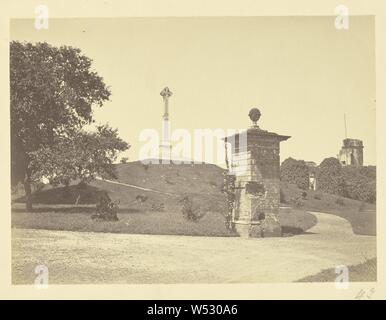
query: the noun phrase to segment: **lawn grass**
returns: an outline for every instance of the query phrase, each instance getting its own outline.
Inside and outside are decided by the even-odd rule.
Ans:
[[[125,164],[117,164],[116,169],[119,182],[157,190],[168,194],[147,191],[99,180],[94,180],[87,186],[80,187],[75,180],[69,187],[60,186],[55,188],[47,185],[33,193],[33,201],[37,209],[33,216],[19,217],[24,215],[20,212],[24,199],[18,192],[12,196],[16,225],[35,226],[39,228],[51,228],[67,230],[109,230],[115,232],[169,234],[208,235],[228,236],[232,234],[225,228],[222,215],[226,210],[226,199],[222,189],[224,169],[211,164],[193,164],[145,165],[140,162],[136,161]],[[307,190],[307,195],[304,200],[301,196],[304,191],[293,185],[281,183],[282,205],[292,207],[293,212],[299,210],[298,214],[287,215],[283,210],[279,216],[282,222],[284,235],[290,235],[303,232],[316,223],[311,216],[303,211],[315,211],[333,214],[346,219],[351,223],[354,233],[362,235],[376,235],[376,216],[375,205],[362,202],[316,191]],[[98,200],[101,190],[106,190],[113,201],[119,201],[121,209],[120,214],[121,222],[113,226],[90,226],[87,214],[92,215],[94,205]],[[181,216],[181,200],[187,194],[194,202],[199,205],[202,212],[209,212],[199,223],[186,223]],[[78,222],[67,221],[69,217],[63,217],[59,213],[64,213],[79,214]],[[59,214],[58,219],[62,219],[63,226],[56,226],[56,222],[49,223],[55,215],[39,216],[46,214],[54,214]],[[293,202],[293,198],[301,198],[301,206],[297,207]],[[153,212],[152,208],[164,207],[164,212]],[[30,220],[35,216],[36,222]],[[65,203],[67,207],[59,207]]]
[[[307,211],[314,211],[327,213],[339,216],[349,221],[355,234],[364,235],[376,235],[376,206],[373,204],[366,203],[352,199],[344,198],[334,195],[311,190],[306,190],[307,195],[306,198],[302,200],[302,204],[300,208]],[[301,195],[304,191],[291,184],[281,183],[282,194],[284,205],[292,206],[291,198],[301,197]]]
[[[222,191],[223,176],[224,170],[212,164],[179,164],[145,165],[138,161],[125,164],[116,164],[117,182],[125,183],[166,193],[165,194],[138,189],[101,180],[92,180],[87,187],[81,187],[77,185],[79,181],[72,181],[69,187],[60,186],[54,188],[48,185],[32,194],[33,203],[42,204],[74,204],[78,198],[78,204],[96,204],[101,190],[106,190],[113,201],[119,201],[121,207],[138,209],[142,211],[151,210],[152,206],[164,205],[165,211],[175,211],[180,209],[182,199],[186,194],[205,211],[225,212],[226,208],[226,200],[225,195]],[[12,198],[14,202],[19,203],[26,202],[22,192],[18,192]],[[139,196],[146,201],[137,201]]]
[[[282,236],[290,236],[298,234],[307,233],[308,230],[318,223],[317,218],[313,215],[303,210],[291,208],[282,208],[279,212],[279,218],[282,228]]]
[[[152,234],[206,236],[221,236],[226,237],[238,235],[234,232],[229,230],[225,227],[224,218],[221,213],[215,212],[207,212],[201,220],[197,222],[192,222],[185,219],[180,211],[168,211],[158,212],[140,211],[127,208],[122,208],[118,214],[119,222],[93,221],[90,216],[95,213],[95,206],[91,205],[81,205],[77,206],[69,205],[35,205],[34,212],[26,212],[21,204],[14,204],[12,214],[12,227],[17,228],[57,230],[99,232],[123,233],[134,234]],[[280,212],[280,219],[282,223],[284,236],[289,236],[305,232],[318,222],[314,216],[302,210],[285,209]]]
[[[373,282],[377,280],[377,258],[372,259],[366,259],[366,261],[360,264],[348,266],[349,272],[349,282]],[[329,268],[331,269],[326,269],[317,274],[303,278],[296,282],[334,282],[338,275],[335,272],[335,268]]]

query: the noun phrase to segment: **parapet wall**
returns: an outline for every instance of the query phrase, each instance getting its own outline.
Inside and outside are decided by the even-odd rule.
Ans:
[[[339,153],[338,158],[342,165],[351,165],[362,166],[363,164],[363,144],[362,140],[356,139],[352,139],[348,138],[343,140],[343,145]]]
[[[363,148],[363,141],[358,139],[352,139],[348,138],[343,140],[343,147],[345,148],[349,148],[356,147]]]

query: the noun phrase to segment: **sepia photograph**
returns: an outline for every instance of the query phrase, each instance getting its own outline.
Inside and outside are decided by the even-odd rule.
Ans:
[[[9,101],[5,107],[9,118],[3,118],[9,142],[2,150],[9,155],[7,198],[9,226],[4,224],[9,233],[9,284],[17,293],[24,289],[31,296],[69,288],[95,286],[96,290],[119,285],[144,296],[147,289],[162,298],[184,286],[201,293],[206,285],[223,285],[209,290],[225,294],[235,286],[257,286],[253,288],[319,285],[339,296],[350,291],[350,299],[368,300],[377,295],[377,286],[381,280],[382,240],[379,206],[382,199],[379,180],[380,128],[377,51],[379,32],[376,16],[369,14],[350,14],[351,6],[336,3],[327,15],[130,15],[124,12],[119,16],[68,15],[50,4],[35,3],[29,16],[21,15],[9,17],[7,48],[7,81]],[[161,305],[147,308],[147,315],[168,315]],[[169,316],[177,317],[186,310],[171,307]],[[238,308],[228,305],[229,316]]]
[[[335,282],[337,267],[342,278],[350,269],[351,281],[376,281],[376,229],[375,70],[374,19],[370,17],[352,17],[349,30],[338,30],[334,17],[257,17],[233,18],[184,18],[52,19],[44,32],[44,20],[15,19],[11,21],[10,55],[12,194],[12,283],[33,284],[38,281],[59,284],[184,283]]]

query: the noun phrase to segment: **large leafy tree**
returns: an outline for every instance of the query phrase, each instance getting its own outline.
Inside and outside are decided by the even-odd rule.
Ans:
[[[59,136],[55,138],[55,145],[41,148],[38,151],[31,153],[31,165],[35,174],[39,177],[43,176],[49,180],[51,184],[55,185],[60,184],[68,185],[71,180],[80,179],[86,183],[98,176],[105,178],[116,178],[116,174],[114,170],[113,163],[117,158],[118,152],[128,150],[128,144],[118,137],[118,132],[107,125],[97,126],[96,132],[89,132],[82,130],[77,131],[70,136],[64,137]]]
[[[309,185],[309,168],[304,160],[297,160],[290,157],[283,161],[280,168],[280,177],[283,182],[285,182],[297,185],[300,189],[308,189]]]
[[[347,195],[346,194],[345,189],[345,182],[343,173],[342,166],[337,158],[330,157],[323,160],[318,168],[317,175],[317,185],[319,190],[332,194],[343,196]]]
[[[375,167],[364,167],[350,166],[346,166],[342,168],[343,170],[343,174],[345,181],[345,188],[346,196],[350,198],[371,203],[375,203],[376,199],[376,186]]]
[[[27,210],[32,210],[31,191],[31,184],[44,170],[37,165],[37,155],[41,152],[46,152],[57,145],[58,139],[64,141],[68,138],[76,136],[78,131],[85,125],[93,122],[92,109],[94,105],[100,106],[109,99],[110,91],[100,76],[92,70],[91,59],[83,55],[79,49],[67,46],[55,47],[45,43],[23,43],[12,41],[10,45],[10,90],[11,112],[11,177],[12,185],[22,182],[25,188]]]

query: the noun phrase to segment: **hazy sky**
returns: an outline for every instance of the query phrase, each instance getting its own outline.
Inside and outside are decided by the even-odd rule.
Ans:
[[[96,121],[119,128],[120,136],[133,146],[126,154],[132,160],[136,160],[142,143],[138,139],[139,133],[145,128],[155,128],[160,131],[163,106],[160,91],[167,85],[173,92],[170,102],[171,123],[173,128],[211,128],[236,129],[249,127],[248,110],[256,105],[262,114],[259,124],[261,128],[290,136],[289,140],[281,144],[281,161],[288,157],[318,162],[327,157],[337,155],[345,135],[343,116],[346,112],[348,137],[364,140],[364,164],[376,164],[375,137],[375,69],[374,20],[369,17],[350,17],[350,30],[335,30],[333,17],[299,17],[201,18],[161,18],[59,19],[49,20],[49,30],[35,30],[33,20],[13,20],[11,24],[11,38],[15,40],[45,41],[53,45],[68,45],[79,47],[85,55],[93,59],[93,67],[102,76],[112,92],[111,100],[95,112]]]

